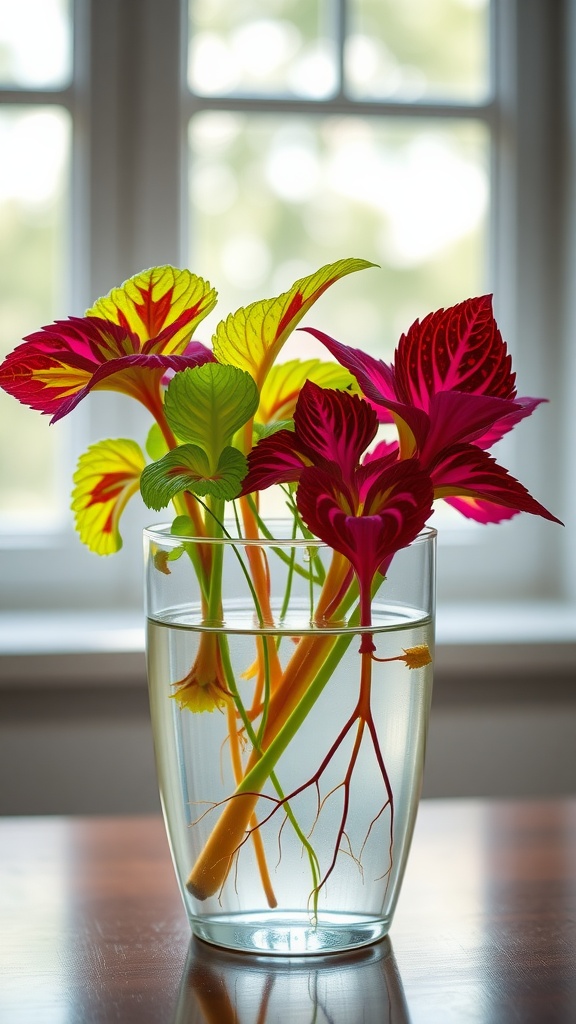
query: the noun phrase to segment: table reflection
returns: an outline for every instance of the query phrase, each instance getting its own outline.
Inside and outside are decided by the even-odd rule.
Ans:
[[[175,1024],[285,1024],[286,1020],[293,1024],[349,1024],[353,1021],[378,1020],[379,1024],[411,1024],[391,942],[387,939],[373,946],[347,954],[299,959],[265,957],[225,952],[193,938],[182,979]]]

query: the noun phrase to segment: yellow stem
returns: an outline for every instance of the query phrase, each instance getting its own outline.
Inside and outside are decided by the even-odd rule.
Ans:
[[[269,907],[273,908],[277,906],[277,902],[268,869],[262,838],[259,830],[256,815],[252,813],[249,824],[257,863],[263,887]],[[235,780],[237,785],[241,782],[243,775],[239,738],[236,723],[235,705],[230,700],[227,704],[227,715],[231,757],[232,764]]]
[[[192,870],[187,883],[188,890],[199,899],[203,900],[219,890],[224,883],[233,861],[234,855],[244,840],[250,820],[260,796],[260,792],[236,792],[226,803],[218,820]],[[272,696],[266,728],[261,743],[261,752],[266,750],[290,715],[323,664],[331,646],[337,641],[338,635],[328,635],[320,637],[302,637],[283,677],[281,688]],[[262,754],[254,749],[249,758],[245,775],[257,762]]]
[[[270,601],[270,576],[266,556],[262,548],[257,546],[247,545],[246,550],[251,572],[253,585],[257,596],[264,624],[269,626],[273,625],[274,621]],[[282,669],[274,637],[268,636],[262,639],[267,648],[272,691],[276,688],[282,676]],[[249,503],[245,498],[241,498],[240,503],[246,539],[259,539],[259,534],[257,520]],[[259,651],[259,657],[263,656]]]
[[[236,852],[243,841],[260,794],[249,792],[236,792],[226,804],[191,872],[187,884],[189,891],[199,899],[204,899],[218,890],[224,883]],[[331,648],[337,640],[337,634],[326,634],[301,637],[293,654],[271,696],[266,723],[258,750],[253,750],[248,760],[245,775],[251,770],[278,734],[305,693],[323,664]],[[347,562],[335,557],[325,580],[318,604],[320,608],[326,607],[341,584],[347,571]]]

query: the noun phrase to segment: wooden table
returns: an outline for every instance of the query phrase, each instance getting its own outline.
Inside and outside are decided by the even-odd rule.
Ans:
[[[273,1024],[362,1024],[576,1024],[576,799],[550,802],[429,801],[422,804],[405,884],[390,939],[350,955],[302,962],[229,954],[191,940],[172,871],[161,821],[157,818],[53,819],[5,819],[0,822],[0,1021],[4,1024],[131,1024]]]

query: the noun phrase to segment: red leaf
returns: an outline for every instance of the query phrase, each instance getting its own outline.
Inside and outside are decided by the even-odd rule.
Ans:
[[[369,594],[372,580],[379,567],[390,559],[394,553],[411,542],[424,526],[431,513],[433,497],[432,483],[428,475],[420,469],[416,460],[403,460],[385,466],[372,482],[361,513],[354,499],[353,491],[332,474],[321,469],[307,468],[301,474],[297,495],[298,508],[308,528],[319,537],[349,559],[358,577],[364,602]]]
[[[398,399],[427,410],[430,397],[440,391],[456,390],[479,395],[484,394],[505,399],[513,399],[515,395],[515,377],[511,369],[511,360],[493,316],[491,295],[466,300],[445,310],[441,309],[414,323],[406,335],[402,336],[396,351],[394,364]]]
[[[313,453],[300,443],[294,432],[287,430],[280,430],[260,440],[248,455],[248,472],[243,482],[242,493],[244,495],[281,483],[295,482],[299,479],[302,469],[313,461]]]
[[[435,498],[464,497],[487,501],[520,512],[528,512],[558,523],[561,522],[530,495],[526,488],[513,477],[486,452],[474,445],[457,445],[439,458],[431,470]],[[492,518],[478,521],[497,521]],[[464,507],[456,506],[465,514]],[[476,514],[471,518],[479,518]]]
[[[302,389],[296,407],[294,417],[295,430],[298,440],[305,443],[319,458],[335,464],[346,481],[350,480],[363,454],[376,435],[378,423],[376,415],[367,403],[357,396],[343,391],[322,388],[308,380]]]
[[[243,483],[243,494],[263,489],[274,484],[297,481],[304,467],[310,464],[327,470],[349,484],[353,479],[362,455],[375,436],[377,429],[377,416],[364,400],[345,391],[326,389],[307,380],[300,393],[294,415],[294,431],[280,430],[259,441],[248,457],[249,472]]]
[[[446,503],[468,518],[484,525],[498,523],[509,520],[519,514],[518,510],[503,506],[487,501],[470,497],[451,497],[445,499]]]
[[[386,409],[389,415],[379,415],[380,422],[387,422],[398,417],[408,426],[413,438],[424,438],[428,426],[428,419],[425,413],[411,405],[407,405],[397,399],[397,395],[394,369],[382,361],[375,358],[360,350],[343,345],[323,332],[312,328],[305,329],[324,345],[346,369],[355,376],[367,400],[377,408]]]

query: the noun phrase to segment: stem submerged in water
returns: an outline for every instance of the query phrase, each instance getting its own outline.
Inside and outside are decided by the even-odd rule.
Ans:
[[[265,725],[256,738],[245,712],[242,717],[253,747],[244,776],[224,806],[220,816],[187,880],[187,888],[198,900],[204,900],[219,890],[225,881],[234,857],[250,832],[250,821],[266,781],[271,778],[279,759],[297,735],[304,721],[316,703],[356,634],[351,631],[344,634],[322,633],[301,637],[278,685],[270,697]],[[361,671],[360,694],[355,711],[334,744],[328,757],[315,777],[286,797],[279,795],[275,810],[318,780],[354,723],[358,722],[357,740],[347,776],[343,783],[348,798],[351,778],[364,731],[368,727],[387,794],[385,806],[393,807],[391,791],[370,709],[370,695],[373,642],[369,633],[361,632]],[[335,555],[319,601],[320,607],[326,606],[334,594],[340,592],[349,570],[346,561]],[[366,629],[370,624],[370,614],[366,612],[366,597],[364,593],[348,624],[349,629],[361,623]],[[358,592],[355,585],[349,587],[345,599],[339,606],[340,615],[348,610]],[[345,828],[347,809],[346,805],[335,851],[334,864]],[[315,880],[313,889],[314,899],[326,876],[322,882]]]
[[[187,889],[201,901],[219,890],[224,882],[235,854],[245,838],[251,816],[260,797],[262,788],[274,769],[279,759],[295,736],[307,715],[320,696],[355,634],[351,633],[343,636],[302,637],[285,673],[281,691],[271,700],[267,729],[262,741],[260,750],[254,749],[249,759],[245,775],[225,806],[187,881]]]

